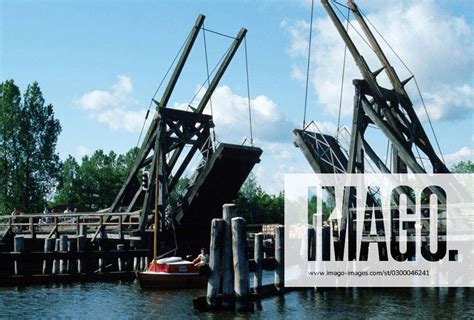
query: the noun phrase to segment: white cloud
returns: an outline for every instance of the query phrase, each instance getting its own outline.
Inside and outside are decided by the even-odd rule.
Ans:
[[[441,120],[448,120],[465,118],[467,115],[471,114],[474,109],[474,88],[466,84],[459,86],[446,86],[438,91],[437,92],[429,93],[429,92],[424,95],[425,102],[431,119],[436,121]],[[423,120],[426,118],[426,114],[423,108],[419,107],[417,112]]]
[[[276,194],[284,189],[284,178],[285,174],[298,173],[313,173],[309,168],[292,165],[287,162],[280,162],[274,167],[260,166],[256,166],[253,171],[259,183],[264,189],[267,192],[271,194]]]
[[[216,126],[216,133],[219,139],[223,141],[232,141],[235,143],[241,142],[250,135],[249,124],[248,101],[247,97],[241,96],[233,92],[230,87],[223,85],[216,88],[212,96],[213,116],[214,122]],[[295,125],[282,114],[275,102],[265,95],[259,95],[251,100],[253,136],[263,141],[278,142],[288,140],[291,136],[291,131]],[[175,103],[174,108],[185,109],[189,106],[185,103]],[[197,106],[205,90],[201,90],[194,105]],[[210,114],[210,107],[206,106],[205,113]]]
[[[308,125],[307,126],[306,130],[324,134],[335,135],[337,131],[337,126],[335,123],[328,121],[321,121],[323,122],[318,121],[314,121]]]
[[[84,94],[78,99],[74,101],[76,105],[87,113],[89,117],[101,123],[107,124],[111,129],[116,131],[123,130],[130,132],[138,132],[142,127],[146,111],[145,109],[135,110],[128,110],[127,105],[135,105],[135,102],[131,96],[133,89],[133,85],[131,79],[124,75],[118,75],[116,83],[112,86],[110,90],[94,90]]]
[[[86,155],[90,155],[92,151],[91,150],[90,148],[84,146],[80,146],[77,148],[77,152],[79,156],[79,160],[80,159],[84,156]]]
[[[292,79],[297,81],[300,82],[304,82],[306,78],[306,76],[302,68],[299,66],[295,64],[293,64],[291,70],[291,75]]]
[[[122,98],[126,98],[133,90],[133,85],[131,79],[128,77],[123,75],[119,75],[117,83],[112,86],[112,90],[117,97]]]
[[[292,131],[297,125],[282,114],[278,105],[266,95],[259,95],[251,99],[254,145],[263,149],[262,162],[253,168],[258,181],[267,193],[277,193],[283,189],[283,177],[285,173],[305,171],[305,162],[298,171],[295,163],[299,151],[292,145]],[[249,137],[249,125],[248,102],[247,97],[239,95],[226,85],[217,87],[212,97],[213,115],[216,133],[219,141],[231,143],[242,143],[245,137]],[[186,110],[188,103],[175,103],[174,108]],[[204,92],[204,88],[199,93],[193,107],[197,106]],[[210,107],[206,106],[205,113],[210,114]]]
[[[388,3],[375,1],[367,3],[370,13],[367,17],[380,31],[417,77],[431,117],[435,120],[452,120],[467,116],[467,112],[472,114],[474,104],[473,85],[474,46],[472,46],[472,27],[462,18],[451,16],[441,9],[432,1],[415,2],[411,1],[392,1]],[[343,42],[329,18],[325,15],[314,20],[313,35],[311,81],[319,103],[327,113],[336,116],[338,111],[344,46]],[[287,50],[289,55],[297,62],[302,63],[307,57],[309,22],[300,20],[291,22],[286,20],[281,24],[290,36],[291,40]],[[362,77],[348,51],[344,89],[342,116],[350,116],[352,112],[352,100],[353,92],[352,79]],[[381,66],[375,55],[361,39],[351,27],[349,33],[372,70],[377,70]],[[382,40],[378,40],[402,80],[410,75]],[[407,89],[418,111],[422,103],[417,95],[413,81],[407,85]],[[385,75],[381,74],[378,78],[381,85],[391,87]],[[292,68],[292,77],[297,80],[302,80],[297,71]],[[357,21],[351,20],[352,25],[357,26]]]
[[[473,160],[474,158],[474,149],[472,149],[466,146],[465,146],[453,153],[445,155],[444,157],[446,162],[448,166],[450,166],[457,163],[461,161],[469,160]]]
[[[295,148],[292,144],[284,142],[274,142],[262,141],[258,139],[255,142],[255,144],[264,150],[264,155],[272,159],[270,161],[290,161],[294,160]]]
[[[289,24],[287,20],[283,20],[280,26],[286,29],[289,34],[291,38],[291,43],[287,51],[288,54],[293,57],[299,57],[297,56],[303,57],[307,55],[308,49],[308,35],[310,24],[303,20],[296,20],[293,24]]]

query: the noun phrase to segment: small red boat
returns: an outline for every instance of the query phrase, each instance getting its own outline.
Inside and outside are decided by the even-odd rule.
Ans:
[[[199,267],[190,262],[179,257],[169,257],[150,262],[148,271],[136,272],[136,276],[142,288],[172,289],[204,288],[207,283],[207,277],[199,274]]]

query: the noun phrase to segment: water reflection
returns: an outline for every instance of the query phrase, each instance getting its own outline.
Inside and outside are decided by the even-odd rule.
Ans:
[[[49,318],[53,317],[106,319],[113,318],[143,318],[147,319],[164,318],[186,318],[220,319],[224,318],[245,319],[249,314],[237,314],[233,312],[199,313],[192,309],[192,299],[205,294],[205,290],[171,291],[144,291],[135,283],[94,283],[6,288],[0,288],[0,318]],[[311,289],[293,292],[286,295],[256,302],[253,317],[277,319],[286,318],[302,319],[317,318],[407,318],[440,318],[474,318],[474,302],[472,298],[472,288],[395,288],[391,289],[375,288],[327,288],[317,290]]]

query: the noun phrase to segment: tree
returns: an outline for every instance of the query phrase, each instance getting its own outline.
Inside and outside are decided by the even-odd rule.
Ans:
[[[189,178],[185,177],[179,179],[174,188],[169,194],[169,203],[171,207],[176,207],[179,203],[179,198],[184,195],[186,191],[189,184]],[[170,181],[171,181],[172,177],[169,177]]]
[[[32,83],[34,84],[28,86],[23,96],[23,102],[20,109],[21,118],[20,121],[19,144],[20,148],[19,174],[22,185],[20,192],[20,197],[23,204],[22,209],[27,212],[39,212],[45,204],[47,198],[56,185],[60,167],[59,155],[55,152],[57,141],[61,128],[59,121],[54,116],[53,106],[50,104],[46,105],[40,88],[37,82]]]
[[[18,87],[14,84],[13,79],[0,84],[1,114],[0,118],[1,144],[1,175],[2,183],[0,195],[0,210],[7,212],[15,208],[27,212],[36,212],[41,210],[46,200],[50,195],[55,186],[60,167],[59,155],[55,152],[58,134],[62,131],[59,122],[55,117],[52,104],[46,105],[41,91],[37,81],[27,87],[22,100]]]
[[[454,173],[474,173],[474,162],[473,162],[470,160],[466,161],[461,161],[453,166],[451,169],[451,172]]]
[[[21,202],[19,196],[19,192],[20,188],[18,184],[14,182],[18,175],[18,164],[19,156],[18,152],[19,132],[21,94],[19,88],[15,85],[12,79],[0,84],[0,176],[0,212],[6,213],[14,208],[19,206]]]
[[[244,217],[250,223],[260,224],[261,223],[283,223],[284,209],[284,195],[282,191],[277,195],[269,195],[257,184],[255,176],[251,173],[241,188],[235,202],[238,215]]]
[[[134,148],[122,155],[118,155],[112,151],[107,154],[102,150],[96,150],[92,156],[84,156],[81,160],[80,165],[71,155],[64,161],[57,190],[51,205],[54,206],[65,204],[73,206],[85,206],[93,210],[97,210],[106,208],[110,206],[115,198],[128,175],[131,167],[138,152],[138,148]]]
[[[323,214],[322,221],[327,221],[332,211],[334,210],[335,206],[335,200],[333,196],[329,194],[327,194],[325,198],[323,194],[322,205],[322,212]],[[309,199],[308,208],[308,223],[312,224],[313,222],[313,216],[317,211],[317,197],[316,195],[312,195]]]
[[[67,159],[63,162],[62,167],[59,177],[59,181],[56,192],[54,196],[54,204],[79,204],[81,200],[80,199],[80,195],[78,191],[80,190],[80,181],[78,176],[80,167],[75,158],[69,155]]]

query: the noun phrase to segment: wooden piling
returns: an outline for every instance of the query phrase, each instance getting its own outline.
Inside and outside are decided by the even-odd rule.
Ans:
[[[322,229],[322,257],[323,261],[328,261],[330,260],[331,252],[330,248],[331,244],[330,245],[331,237],[331,228],[328,226],[324,226]]]
[[[53,260],[52,269],[52,274],[58,274],[59,272],[59,261],[60,260],[57,259]],[[60,239],[55,239],[55,252],[59,252],[60,246]]]
[[[25,238],[22,236],[15,236],[14,241],[14,251],[20,253],[26,252],[25,251]],[[22,262],[18,260],[15,260],[14,265],[14,269],[15,275],[19,275],[24,273]]]
[[[308,256],[308,261],[315,261],[316,255],[316,233],[315,229],[311,226],[309,227],[308,228],[308,253],[307,258]]]
[[[74,218],[76,218],[75,223],[76,221],[76,235],[80,235],[80,217],[79,215],[75,215],[77,216]]]
[[[86,224],[80,224],[79,227],[79,235],[83,235],[83,236],[87,237],[87,234],[88,228]]]
[[[98,218],[100,218],[100,227],[99,225],[100,237],[101,239],[105,239],[107,235],[105,228],[106,226],[104,223],[104,218],[102,215]]]
[[[117,262],[118,267],[118,271],[122,271],[124,270],[124,266],[123,263],[122,258],[118,257]],[[117,246],[117,250],[120,251],[124,251],[124,244],[118,244]]]
[[[138,257],[134,257],[133,260],[133,269],[134,271],[138,271],[139,269],[139,259]]]
[[[254,289],[256,293],[260,293],[262,286],[262,278],[263,256],[263,240],[264,234],[262,233],[257,233],[256,235],[255,233],[254,246],[254,259],[255,263],[254,282]]]
[[[104,273],[105,265],[105,259],[101,258],[99,258],[98,261],[98,271],[102,273],[103,271]],[[100,250],[98,251],[104,251],[104,247],[103,245],[99,245],[98,249]],[[102,239],[101,240],[102,242]]]
[[[60,242],[60,246],[59,250],[62,252],[67,252],[68,248],[68,236],[66,235],[61,235],[59,240]],[[65,259],[60,259],[59,266],[59,273],[62,274],[68,273],[67,264],[67,260]]]
[[[54,251],[55,239],[51,238],[47,238],[44,242],[44,252],[52,252]],[[43,267],[42,272],[43,274],[47,274],[48,272],[49,269],[50,271],[51,260],[48,261],[48,259],[44,259],[43,262]]]
[[[224,223],[225,223],[223,219],[213,219],[211,225],[211,230],[210,253],[209,263],[210,273],[208,280],[207,293],[207,303],[210,308],[213,309],[217,308],[218,305],[217,300],[217,296],[219,292],[220,282],[220,278],[222,266],[223,243],[224,233]]]
[[[118,232],[119,240],[122,241],[123,241],[123,216],[121,215],[119,215],[119,221]]]
[[[56,238],[60,237],[59,236],[59,231],[58,218],[56,215],[54,218],[54,227],[52,231],[52,233],[54,233]]]
[[[274,284],[277,290],[284,290],[284,226],[277,226],[275,230],[275,261],[276,265],[275,270]]]
[[[322,239],[321,230],[322,224],[321,226],[321,221],[318,222],[319,219],[322,220],[321,216],[318,220],[318,214],[314,213],[313,216],[312,222],[312,226],[314,230],[314,243],[313,241],[314,249],[314,258],[315,262],[316,260],[320,261],[321,260],[322,252]],[[320,243],[317,242],[317,239],[319,239]]]
[[[249,301],[249,272],[248,263],[246,255],[246,232],[245,219],[241,217],[236,217],[231,219],[232,237],[233,265],[234,265],[234,289],[236,310],[241,311],[246,311],[250,309],[251,305]]]
[[[235,217],[235,204],[224,204],[223,207],[224,233],[224,238],[222,276],[222,289],[223,299],[222,304],[224,308],[231,308],[234,303],[234,282],[233,265],[232,244],[232,240],[231,219]]]
[[[34,224],[34,218],[29,218],[29,226],[31,237],[31,239],[35,239],[36,237],[35,229]]]
[[[79,235],[77,238],[77,252],[85,252],[86,248],[86,236],[84,235]],[[86,271],[85,264],[85,260],[83,259],[78,259],[77,262],[77,272],[80,274],[85,272]]]
[[[68,242],[68,247],[67,251],[70,252],[76,252],[77,248],[77,238],[70,238]],[[77,270],[77,262],[76,264],[74,260],[69,260],[68,258],[67,263],[67,269],[70,274],[75,273]]]

